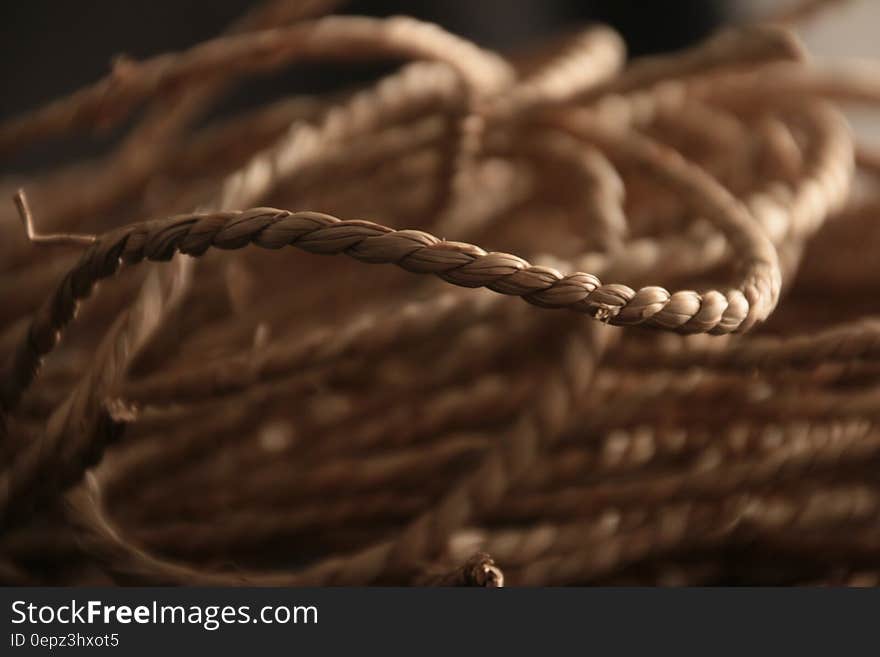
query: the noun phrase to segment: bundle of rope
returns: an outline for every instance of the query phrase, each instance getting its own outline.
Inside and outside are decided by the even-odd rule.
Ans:
[[[508,59],[416,19],[325,15],[335,3],[269,0],[216,40],[143,61],[119,60],[108,78],[0,126],[0,153],[13,154],[40,140],[104,129],[148,105],[126,137],[105,157],[3,182],[8,198],[23,187],[0,221],[3,278],[0,491],[0,578],[7,583],[79,584],[438,585],[875,583],[880,572],[880,481],[876,479],[880,321],[872,316],[880,233],[871,216],[880,203],[877,157],[852,137],[841,107],[880,103],[880,76],[854,62],[811,62],[791,29],[774,22],[732,28],[689,51],[625,62],[624,43],[611,29],[597,26]],[[284,98],[198,128],[202,114],[243,78],[304,60],[404,60],[402,67],[367,88],[313,97]]]

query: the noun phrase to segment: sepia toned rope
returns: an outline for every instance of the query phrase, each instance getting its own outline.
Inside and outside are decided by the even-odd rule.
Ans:
[[[77,264],[65,247],[40,249],[39,263],[20,239],[3,246],[12,275],[0,349],[9,364],[3,383],[1,580],[13,582],[107,581],[148,584],[359,584],[484,585],[646,581],[651,583],[844,582],[875,571],[877,416],[869,254],[880,238],[870,221],[876,189],[867,148],[857,147],[836,104],[877,105],[876,76],[852,61],[836,69],[807,60],[792,33],[769,25],[732,30],[683,53],[638,60],[622,70],[623,43],[608,28],[591,28],[553,46],[550,57],[506,60],[421,23],[336,16],[219,40],[140,63],[123,60],[104,83],[0,127],[7,153],[40,138],[110,123],[148,99],[172,131],[188,134],[185,95],[209,97],[238,77],[315,56],[419,59],[364,90],[291,101],[220,123],[200,140],[161,145],[139,174],[144,187],[94,167],[107,216],[86,217],[86,195],[61,193],[78,177],[45,178],[52,202],[36,204],[44,235],[21,208],[30,242],[84,249]],[[522,296],[533,305],[573,308],[610,324],[655,327],[666,331],[621,330],[505,301],[502,295]],[[322,265],[309,255],[338,253],[436,276],[399,277],[338,259]],[[254,11],[271,25],[302,18],[298,4],[277,0]],[[197,255],[199,268],[182,293],[154,281],[196,261],[179,254]],[[82,311],[72,331],[66,327],[98,282],[120,275]],[[242,247],[299,246],[305,253],[294,259]],[[166,216],[197,205],[197,211],[125,226],[131,215]],[[64,331],[65,339],[37,382],[36,370]],[[172,259],[143,276],[128,264]],[[243,210],[259,203],[321,211]],[[80,218],[109,231],[94,237],[81,232]],[[149,116],[119,153],[151,131]],[[300,6],[309,16],[323,12],[321,1]],[[487,291],[451,290],[443,282]],[[378,222],[335,219],[370,215]]]
[[[567,307],[615,324],[642,324],[671,329],[730,332],[766,318],[775,304],[779,285],[775,249],[738,208],[729,214],[724,196],[715,208],[721,224],[739,238],[740,245],[749,249],[743,259],[748,263],[743,291],[670,294],[661,287],[643,288],[637,292],[616,284],[602,284],[594,275],[579,273],[564,275],[552,269],[534,266],[515,255],[488,252],[469,244],[443,241],[425,232],[392,229],[366,221],[346,221],[312,212],[292,213],[265,207],[243,212],[185,216],[162,221],[134,224],[103,237],[90,247],[31,325],[27,340],[15,353],[3,390],[3,409],[12,409],[35,375],[40,359],[53,348],[59,333],[72,317],[78,302],[89,294],[96,281],[114,274],[122,263],[132,265],[142,260],[167,261],[177,252],[200,257],[208,248],[235,249],[251,244],[272,249],[292,245],[312,253],[327,255],[342,253],[368,263],[392,263],[414,273],[432,273],[453,284],[468,287],[485,287],[503,294],[519,296],[533,304],[551,308]],[[650,157],[660,160],[667,154],[646,149]]]

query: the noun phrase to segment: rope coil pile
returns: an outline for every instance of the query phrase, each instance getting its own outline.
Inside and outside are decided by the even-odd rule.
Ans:
[[[416,19],[326,15],[334,3],[269,0],[213,41],[143,61],[119,59],[107,79],[0,125],[0,152],[9,157],[38,141],[108,128],[147,105],[125,137],[104,157],[2,182],[10,198],[20,186],[28,191],[1,211],[3,281],[0,491],[0,579],[8,583],[226,585],[875,584],[880,573],[880,431],[880,321],[876,316],[879,189],[876,154],[855,140],[841,109],[880,104],[880,76],[855,62],[813,63],[791,29],[770,22],[730,29],[685,52],[625,62],[625,45],[615,32],[599,25],[507,59]],[[199,118],[242,78],[308,60],[402,60],[400,68],[367,88],[313,97],[285,98],[199,128]]]

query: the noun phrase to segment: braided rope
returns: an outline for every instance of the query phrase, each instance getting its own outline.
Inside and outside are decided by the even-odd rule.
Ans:
[[[17,350],[1,396],[4,409],[11,409],[34,376],[41,358],[53,348],[59,333],[73,316],[77,302],[87,296],[96,282],[115,273],[121,263],[132,265],[142,260],[168,261],[175,252],[199,256],[210,248],[237,249],[252,243],[269,250],[291,245],[312,253],[327,255],[343,253],[366,263],[392,263],[413,273],[431,273],[448,282],[465,287],[485,287],[502,294],[520,296],[532,304],[550,308],[569,308],[615,324],[641,324],[670,329],[724,333],[746,328],[768,316],[777,299],[780,279],[774,248],[737,206],[724,206],[728,201],[719,187],[707,201],[721,222],[747,251],[743,289],[698,293],[687,291],[672,293],[655,286],[634,291],[620,284],[603,284],[594,275],[577,272],[566,276],[550,268],[534,266],[515,255],[487,251],[470,244],[445,241],[422,231],[396,230],[367,221],[339,219],[318,213],[258,208],[242,212],[190,215],[131,225],[102,237],[90,248],[34,320],[25,343]],[[648,146],[643,153],[685,169],[686,164]]]

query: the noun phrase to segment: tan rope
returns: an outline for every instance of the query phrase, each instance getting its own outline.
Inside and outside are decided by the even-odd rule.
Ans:
[[[21,187],[32,193],[0,208],[2,223],[0,354],[4,364],[0,442],[0,581],[19,584],[108,583],[235,585],[413,584],[482,586],[560,584],[860,583],[876,577],[878,420],[876,301],[877,166],[869,145],[855,141],[841,108],[853,104],[877,109],[880,85],[868,62],[809,60],[794,34],[778,25],[747,25],[723,32],[691,50],[624,63],[624,43],[611,29],[598,25],[510,59],[409,18],[320,17],[335,3],[275,0],[257,8],[215,40],[140,62],[120,59],[109,78],[0,125],[0,149],[9,155],[37,141],[114,124],[146,102],[149,108],[116,148],[98,159],[0,182],[10,197]],[[277,100],[195,130],[194,120],[241,79],[307,59],[355,59],[405,60],[399,69],[360,89]],[[798,21],[823,3],[799,3],[790,16]]]

